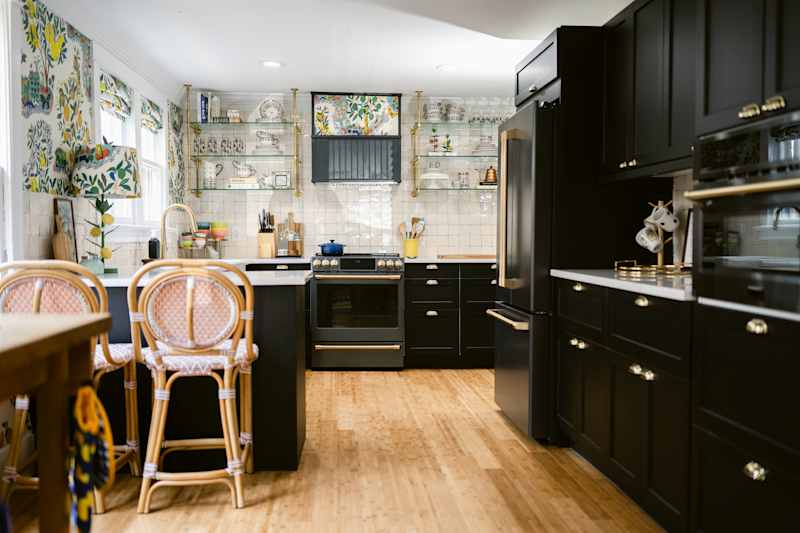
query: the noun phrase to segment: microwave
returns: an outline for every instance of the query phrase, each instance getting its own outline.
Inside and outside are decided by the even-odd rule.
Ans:
[[[693,283],[697,296],[785,311],[800,313],[800,112],[780,115],[699,138],[695,148],[694,169],[694,188],[684,195],[695,202],[693,244]]]

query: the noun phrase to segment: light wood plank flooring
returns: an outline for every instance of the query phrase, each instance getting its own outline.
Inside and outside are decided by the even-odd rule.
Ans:
[[[657,525],[600,473],[571,450],[545,447],[526,439],[509,424],[493,402],[493,372],[488,370],[405,370],[401,372],[308,372],[308,438],[298,472],[256,474],[246,478],[246,509],[232,510],[228,491],[221,486],[164,488],[155,493],[151,515],[136,514],[139,480],[122,475],[108,497],[109,513],[95,518],[94,531],[217,531],[358,532],[362,531],[447,532],[573,531],[636,532],[660,531]],[[36,523],[20,515],[16,525],[33,532]]]

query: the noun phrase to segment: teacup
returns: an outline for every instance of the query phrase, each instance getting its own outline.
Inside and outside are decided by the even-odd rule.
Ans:
[[[635,239],[639,245],[653,253],[657,253],[663,250],[663,244],[658,234],[657,228],[647,223],[644,227],[637,232]]]
[[[678,218],[673,215],[667,207],[655,207],[650,215],[645,219],[645,223],[661,227],[664,231],[673,232],[677,227],[679,223]]]

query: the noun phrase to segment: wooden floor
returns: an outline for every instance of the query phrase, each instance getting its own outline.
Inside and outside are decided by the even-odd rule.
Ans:
[[[493,401],[493,372],[486,370],[407,370],[400,372],[308,372],[308,436],[299,471],[287,473],[262,473],[246,477],[246,509],[232,510],[228,491],[220,485],[184,488],[167,487],[155,492],[151,515],[136,514],[139,480],[122,475],[108,497],[109,512],[95,518],[94,531],[215,531],[228,533],[244,531],[342,531],[488,532],[503,531],[660,531],[659,527],[610,482],[572,450],[546,447],[528,440],[509,425]],[[33,532],[37,524],[19,515],[16,525]]]

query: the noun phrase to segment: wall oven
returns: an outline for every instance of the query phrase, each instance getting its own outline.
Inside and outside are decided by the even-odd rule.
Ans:
[[[698,297],[759,306],[782,311],[800,312],[800,113],[788,113],[756,123],[700,138],[695,157],[695,189],[685,195],[696,202],[694,236],[694,285]]]
[[[314,275],[311,285],[312,368],[402,368],[404,358],[404,290],[401,259],[345,256],[344,257],[312,260]],[[387,260],[392,266],[386,268]]]

